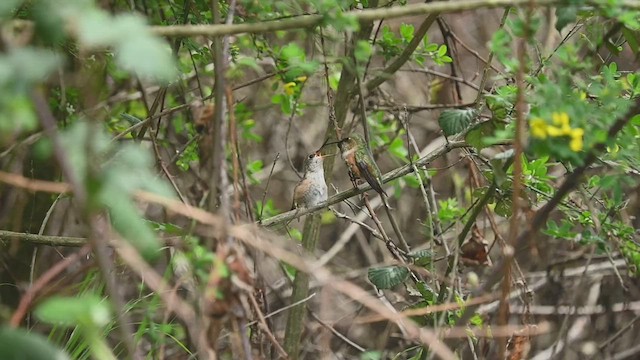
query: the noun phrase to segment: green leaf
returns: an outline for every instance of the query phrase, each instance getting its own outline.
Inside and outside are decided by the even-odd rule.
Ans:
[[[28,47],[24,48],[13,49],[4,55],[0,56],[0,87],[8,83],[21,83],[25,82],[28,84],[45,80],[48,75],[60,65],[61,61],[59,55],[49,50]]]
[[[168,44],[157,38],[142,32],[121,41],[116,47],[116,59],[119,65],[126,70],[132,71],[140,77],[153,79],[164,82],[168,82],[175,79],[177,72]]]
[[[0,358],[8,360],[65,360],[70,359],[70,357],[47,341],[44,337],[34,332],[28,332],[21,329],[14,329],[4,326],[0,328]]]
[[[437,294],[435,292],[429,285],[422,281],[419,281],[416,285],[417,288],[421,295],[423,299],[427,304],[431,304],[437,298]]]
[[[578,7],[574,6],[563,6],[556,8],[556,22],[555,27],[560,33],[563,28],[570,24],[575,22],[577,18],[578,11]]]
[[[633,52],[633,53],[637,55],[640,51],[640,38],[638,35],[637,31],[633,31],[625,27],[622,30],[624,37]]]
[[[431,251],[424,249],[426,250],[421,250],[412,252],[408,254],[409,257],[413,259],[415,264],[419,266],[423,266],[423,267],[427,266],[432,263],[433,258],[433,254]]]
[[[92,294],[86,294],[76,297],[54,297],[47,300],[36,308],[35,314],[38,318],[43,321],[53,325],[60,325],[72,327],[77,325],[100,326],[106,325],[111,319],[110,311],[107,303],[101,298]]]
[[[490,121],[486,121],[473,126],[465,135],[465,141],[474,147],[478,150],[484,149],[487,145],[484,141],[484,138],[492,134],[494,129],[494,124]]]
[[[405,267],[393,266],[389,266],[385,267],[371,268],[368,271],[368,278],[370,282],[380,289],[389,289],[395,286],[404,282],[408,278],[409,274],[409,270]]]
[[[114,228],[137,249],[144,258],[151,260],[155,259],[160,253],[160,249],[161,245],[155,234],[151,228],[143,218],[128,195],[117,188],[110,186],[102,191],[100,195],[100,201],[110,209],[110,215]]]
[[[357,61],[361,63],[366,63],[373,52],[373,49],[369,41],[361,40],[359,40],[356,45],[355,49],[354,50],[354,55]]]
[[[404,144],[403,140],[399,137],[396,137],[391,143],[389,146],[389,152],[394,156],[398,158],[407,162],[408,162],[408,151]]]
[[[138,31],[144,26],[144,22],[139,17],[132,15],[122,15],[117,20],[105,12],[97,10],[86,12],[83,16],[78,18],[79,24],[78,38],[81,42],[89,47],[107,47],[112,46],[117,43],[123,38]]]
[[[22,3],[22,0],[4,0],[0,2],[0,19],[7,18],[11,17],[12,13],[16,10],[19,4]]]
[[[403,39],[405,42],[409,42],[413,39],[414,35],[414,26],[411,24],[406,24],[402,23],[400,27],[400,34]]]
[[[360,354],[360,360],[379,360],[383,358],[383,356],[382,352],[378,351],[367,351]]]
[[[438,49],[437,55],[438,57],[442,57],[446,55],[447,51],[447,46],[444,44],[442,44]]]
[[[512,199],[506,196],[501,198],[496,202],[496,205],[494,209],[494,210],[497,215],[507,218],[511,216],[512,212]]]
[[[475,117],[477,113],[475,109],[447,109],[442,112],[438,118],[438,122],[445,136],[451,136],[462,132],[468,128],[472,121]]]

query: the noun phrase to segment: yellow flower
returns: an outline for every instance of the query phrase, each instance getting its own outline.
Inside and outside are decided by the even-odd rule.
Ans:
[[[577,138],[572,138],[570,142],[570,149],[575,152],[578,152],[582,150],[583,148],[583,139],[580,137],[575,137]]]
[[[297,77],[295,80],[301,83],[306,81],[307,80],[307,76],[299,76],[301,77]]]
[[[554,112],[552,115],[552,119],[555,124],[560,126],[560,128],[555,128],[559,130],[556,132],[552,130],[550,133],[551,136],[562,136],[571,134],[571,128],[569,124],[569,117],[566,112],[558,113]],[[552,131],[555,134],[551,134]]]
[[[565,112],[559,113],[556,112],[552,113],[552,119],[554,124],[562,126],[569,125],[569,118],[567,113]]]
[[[295,82],[289,82],[284,85],[284,92],[288,95],[290,96],[293,95],[295,90],[296,84]]]
[[[548,135],[552,137],[557,137],[562,136],[567,134],[562,130],[565,130],[554,126],[548,126],[547,131]]]
[[[547,127],[546,121],[540,118],[533,118],[530,122],[530,129],[533,136],[533,137],[537,138],[544,139],[547,137]]]
[[[575,128],[570,131],[571,140],[569,145],[572,151],[577,152],[581,151],[583,148],[583,140],[584,130],[580,128]]]

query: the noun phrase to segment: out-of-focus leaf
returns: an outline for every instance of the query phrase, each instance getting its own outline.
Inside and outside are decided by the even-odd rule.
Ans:
[[[71,358],[51,344],[42,336],[36,333],[31,332],[27,332],[21,329],[14,329],[7,327],[0,327],[0,359],[13,360],[66,360]]]
[[[578,6],[562,6],[557,8],[556,9],[556,22],[555,27],[560,33],[565,26],[576,21],[578,12]]]
[[[37,308],[35,313],[38,318],[43,321],[53,325],[74,326],[79,325],[100,326],[104,326],[111,320],[111,316],[108,304],[99,297],[91,294],[86,294],[78,297],[56,297],[48,299]]]
[[[473,126],[465,135],[465,141],[470,145],[476,148],[477,150],[481,150],[487,146],[483,140],[486,136],[491,135],[494,129],[494,125],[491,121],[487,121]]]
[[[167,82],[174,80],[177,74],[177,70],[171,57],[171,53],[168,45],[158,38],[149,35],[141,34],[130,37],[125,41],[121,41],[116,48],[117,52],[116,57],[118,64],[125,69],[132,71],[141,77],[155,79],[160,81]]]
[[[12,50],[0,57],[0,87],[10,82],[16,85],[22,84],[26,85],[35,82],[44,80],[60,63],[60,57],[55,53],[49,50],[26,47]]]
[[[368,271],[368,278],[377,288],[382,289],[389,289],[395,286],[404,282],[408,278],[409,274],[409,270],[405,267],[393,266],[389,266],[385,267],[371,268]]]
[[[103,11],[95,10],[91,11],[79,18],[79,23],[78,36],[81,42],[90,47],[105,47],[112,46],[118,43],[126,41],[131,37],[136,35],[139,31],[145,31],[145,27],[144,20],[138,16],[127,14],[121,15],[114,17]]]
[[[476,110],[472,109],[447,109],[442,112],[438,118],[438,122],[445,136],[451,136],[462,132],[468,128],[476,114]]]
[[[7,18],[11,17],[12,13],[16,10],[18,6],[22,1],[23,0],[4,0],[0,2],[0,19]]]
[[[124,237],[147,259],[153,260],[159,255],[160,243],[154,233],[150,226],[146,223],[129,197],[114,187],[110,187],[107,191],[102,191],[100,195],[100,200],[110,209],[110,215],[114,228]]]

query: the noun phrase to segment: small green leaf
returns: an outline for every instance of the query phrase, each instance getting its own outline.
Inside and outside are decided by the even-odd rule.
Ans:
[[[507,218],[511,216],[512,212],[512,203],[511,198],[507,197],[501,197],[496,203],[494,210],[497,215]]]
[[[401,24],[400,29],[400,33],[402,37],[405,42],[409,42],[413,39],[414,33],[414,26],[411,24]]]
[[[21,329],[14,329],[4,326],[0,328],[0,359],[43,360],[65,360],[70,359],[70,357],[47,341],[44,337],[34,332],[28,332]]]
[[[38,318],[43,321],[53,325],[74,326],[78,325],[99,326],[105,326],[111,319],[110,311],[107,303],[101,298],[92,294],[86,294],[78,297],[54,297],[47,300],[37,307],[35,314]]]
[[[475,117],[477,113],[475,109],[447,109],[442,112],[438,118],[438,122],[445,136],[451,136],[462,132],[468,128],[472,121]]]
[[[432,263],[433,258],[433,254],[431,251],[424,249],[426,250],[421,250],[412,252],[408,254],[409,257],[413,259],[415,264],[419,266],[423,266],[423,267],[427,266]]]
[[[447,46],[444,44],[442,44],[438,49],[437,57],[442,57],[446,55],[447,51]]]
[[[395,286],[404,282],[408,278],[409,274],[409,270],[405,267],[393,266],[389,266],[385,267],[371,268],[368,271],[368,278],[370,282],[374,284],[377,288],[382,289],[389,289]]]

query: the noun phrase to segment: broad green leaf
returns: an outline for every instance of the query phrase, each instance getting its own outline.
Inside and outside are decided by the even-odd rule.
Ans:
[[[48,75],[61,63],[59,55],[49,50],[26,47],[12,50],[0,56],[0,87],[9,83],[16,85],[22,84],[27,85],[36,82],[45,80]]]
[[[557,16],[555,27],[560,33],[563,28],[570,24],[575,22],[577,18],[578,10],[578,6],[562,6],[557,8],[556,9],[556,18]]]
[[[426,250],[421,250],[412,252],[408,254],[409,257],[413,259],[415,264],[419,266],[427,266],[432,262],[433,258],[433,254],[431,251],[424,249]]]
[[[494,210],[497,215],[507,218],[511,216],[512,212],[512,202],[511,198],[505,196],[505,197],[500,198],[496,203]]]
[[[139,76],[145,78],[155,79],[164,82],[168,82],[175,79],[177,72],[170,50],[167,44],[158,38],[151,36],[143,32],[127,37],[117,44],[116,49],[116,58],[119,65],[123,68],[133,72]]]
[[[90,47],[105,47],[112,46],[128,36],[144,28],[144,22],[139,18],[133,15],[123,15],[117,20],[106,12],[95,10],[87,13],[78,19],[79,23],[78,36],[80,41],[84,44]]]
[[[47,300],[37,307],[35,313],[38,318],[43,321],[53,325],[74,326],[78,325],[103,326],[107,324],[111,319],[109,307],[107,303],[101,298],[95,295],[90,294],[86,294],[78,297],[54,297]]]
[[[14,329],[4,326],[0,328],[0,359],[13,360],[65,360],[70,359],[70,357],[47,341],[46,338],[34,332],[28,332],[21,329]]]
[[[367,351],[360,354],[360,360],[379,360],[383,358],[383,353],[379,351]]]
[[[473,126],[465,135],[465,140],[468,144],[473,146],[478,150],[484,149],[487,145],[484,141],[484,137],[491,135],[494,129],[493,123],[490,121],[486,121]]]
[[[476,110],[472,109],[448,109],[443,111],[440,115],[438,119],[439,124],[445,136],[451,136],[462,132],[467,129],[477,114]]]
[[[404,282],[408,278],[409,274],[409,270],[405,267],[393,266],[389,266],[385,267],[371,268],[368,271],[368,278],[370,282],[380,289],[389,289],[395,286]]]

